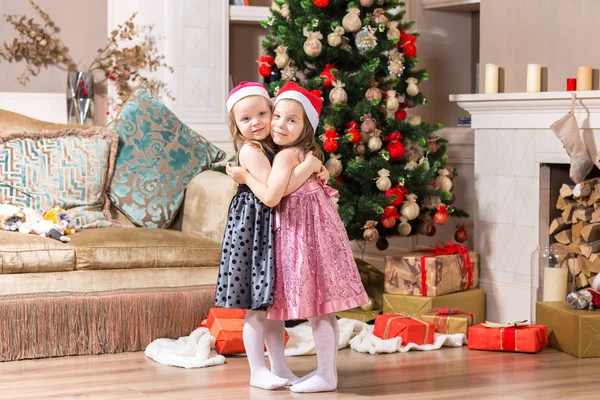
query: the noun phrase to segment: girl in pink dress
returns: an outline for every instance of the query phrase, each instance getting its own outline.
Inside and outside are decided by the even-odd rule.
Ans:
[[[313,330],[318,362],[317,371],[298,381],[289,389],[295,392],[310,392],[331,391],[337,388],[336,356],[339,337],[335,313],[362,305],[368,302],[353,256],[347,234],[331,198],[338,193],[311,176],[299,189],[282,199],[292,169],[301,162],[305,154],[311,152],[322,158],[321,150],[316,146],[314,133],[317,127],[322,103],[322,99],[293,82],[286,82],[277,95],[271,126],[273,139],[280,149],[274,160],[273,167],[266,184],[259,181],[242,168],[228,166],[227,172],[236,182],[246,184],[265,205],[272,207],[278,205],[275,226],[275,289],[273,306],[267,309],[267,320],[309,319]]]

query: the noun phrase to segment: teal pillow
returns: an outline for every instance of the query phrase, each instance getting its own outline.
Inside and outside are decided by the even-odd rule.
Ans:
[[[108,195],[112,203],[119,209],[135,224],[142,227],[167,228],[174,220],[183,201],[185,190],[192,178],[202,171],[210,168],[212,163],[218,162],[224,159],[225,153],[183,123],[144,85],[134,91],[123,107],[111,126],[119,135],[119,147],[116,160],[114,175],[108,191]]]
[[[77,229],[90,228],[111,227],[116,225],[110,220],[110,204],[106,195],[108,184],[113,171],[118,141],[116,134],[105,127],[67,129],[43,133],[31,132],[5,134],[0,140],[0,197],[4,202],[24,207],[29,207],[42,214],[56,206],[66,209],[74,218]]]

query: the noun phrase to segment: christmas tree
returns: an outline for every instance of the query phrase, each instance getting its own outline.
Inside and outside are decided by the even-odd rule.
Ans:
[[[377,241],[378,249],[387,248],[387,237],[435,233],[435,224],[445,224],[450,216],[467,216],[463,211],[453,208],[452,179],[456,172],[447,170],[447,141],[434,134],[443,126],[425,122],[415,113],[414,106],[429,104],[418,85],[429,77],[424,69],[417,69],[417,33],[407,33],[414,22],[404,20],[403,3],[395,0],[274,0],[270,17],[261,23],[270,33],[262,44],[268,55],[259,58],[259,73],[266,77],[273,96],[287,80],[295,80],[310,90],[319,90],[324,101],[320,124],[316,135],[325,152],[326,165],[331,175],[330,184],[340,191],[339,212],[351,240]]]

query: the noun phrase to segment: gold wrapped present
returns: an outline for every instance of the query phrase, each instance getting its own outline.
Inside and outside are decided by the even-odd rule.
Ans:
[[[420,317],[431,309],[444,307],[457,308],[473,314],[475,324],[485,321],[485,294],[483,290],[479,288],[477,288],[435,297],[430,297],[406,295],[386,294],[383,295],[383,313],[405,313],[412,316]]]
[[[536,324],[544,325],[548,325],[549,338],[550,346],[554,348],[580,358],[596,357],[600,357],[600,310],[593,311],[583,310],[574,310],[567,302],[536,302]]]
[[[456,334],[460,333],[467,336],[469,327],[474,325],[475,318],[473,313],[461,310],[457,308],[441,307],[443,308],[435,308],[424,314],[420,318],[425,321],[433,323],[435,326],[435,332],[442,334]]]
[[[336,313],[336,316],[340,318],[345,318],[352,319],[367,323],[374,320],[381,313],[382,309],[372,310],[364,310],[359,307],[347,310]]]
[[[385,269],[385,283],[384,292],[390,294],[399,294],[429,296],[438,296],[477,287],[479,275],[478,266],[478,252],[468,251],[466,247],[450,243],[446,246],[437,246],[428,252],[418,252],[408,253],[396,256],[386,256]]]

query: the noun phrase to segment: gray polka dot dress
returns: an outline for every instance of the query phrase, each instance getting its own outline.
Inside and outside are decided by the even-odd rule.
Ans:
[[[273,216],[272,209],[264,205],[246,185],[239,185],[237,193],[230,203],[227,222],[222,245],[222,250],[214,303],[216,307],[250,309],[254,310],[265,309],[273,304],[274,274],[274,255]],[[274,156],[271,152],[264,153],[272,164]]]

